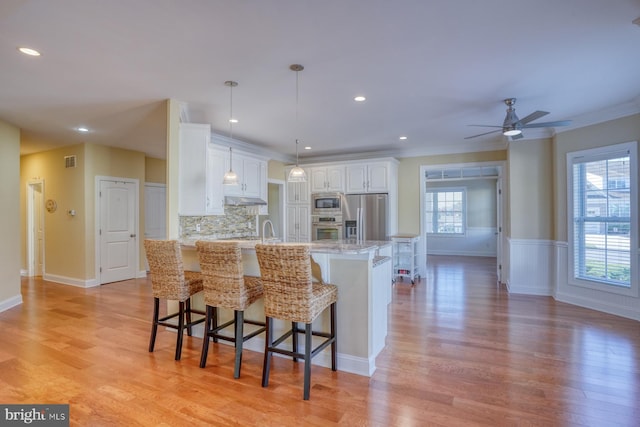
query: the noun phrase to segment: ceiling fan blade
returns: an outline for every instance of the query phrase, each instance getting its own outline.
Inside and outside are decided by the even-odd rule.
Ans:
[[[463,138],[466,139],[470,139],[485,135],[487,135],[493,133],[499,132],[502,130],[500,129],[496,130],[495,130],[479,134]]]
[[[563,120],[565,121],[544,122],[540,123],[528,124],[524,125],[523,128],[531,128],[550,127],[554,127],[567,126],[571,124],[571,120]]]
[[[488,127],[497,128],[501,128],[504,126],[488,125],[484,125],[472,124],[467,126],[482,127]]]
[[[520,123],[523,124],[523,125],[542,117],[549,114],[549,112],[543,111],[535,111],[527,116],[521,119],[520,118]]]

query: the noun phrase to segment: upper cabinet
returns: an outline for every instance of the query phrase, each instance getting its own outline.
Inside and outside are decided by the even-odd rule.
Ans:
[[[310,204],[310,199],[309,182],[299,182],[301,183],[287,181],[286,196],[286,200],[287,204]],[[305,169],[308,177],[310,175],[310,171],[307,169]],[[287,176],[290,169],[291,168],[287,168],[285,172]]]
[[[346,193],[388,193],[390,189],[392,163],[388,162],[375,162],[371,163],[366,163],[350,164],[346,166]]]
[[[310,169],[310,185],[312,193],[323,192],[345,192],[345,166],[318,166]]]
[[[224,186],[224,194],[230,196],[260,197],[266,193],[267,180],[266,177],[266,161],[257,158],[246,154],[234,151],[232,157],[232,169],[238,175],[239,185],[230,185]],[[229,170],[229,156],[225,160],[225,172]],[[265,187],[263,191],[262,186]]]
[[[210,145],[211,132],[210,125],[182,123],[180,127],[179,160],[178,207],[179,215],[188,216],[214,215],[223,213],[222,194],[222,180],[218,183],[212,173],[216,163],[220,162],[221,158],[216,159]]]

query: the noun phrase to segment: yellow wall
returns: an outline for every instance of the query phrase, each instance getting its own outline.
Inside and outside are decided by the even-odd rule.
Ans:
[[[285,180],[285,164],[279,161],[275,160],[269,160],[268,165],[268,178],[270,179]]]
[[[166,201],[167,209],[166,213],[167,223],[167,238],[174,239],[179,238],[179,233],[180,221],[178,213],[178,194],[179,176],[178,178],[179,166],[179,141],[180,103],[172,98],[166,101],[167,117],[167,132],[166,151],[167,155],[166,170]]]
[[[95,257],[95,225],[96,176],[103,176],[127,178],[139,180],[139,230],[141,235],[144,230],[144,202],[145,162],[144,154],[139,152],[92,144],[80,144],[23,156],[20,160],[20,183],[22,218],[26,218],[26,194],[27,182],[33,179],[42,179],[44,183],[44,200],[52,199],[57,202],[58,208],[54,213],[45,212],[45,274],[75,281],[87,281],[96,278]],[[26,221],[22,221],[22,238],[21,263],[23,270],[27,267],[26,244]],[[64,156],[77,155],[77,168],[65,168]],[[140,245],[140,266],[143,266],[142,245]],[[66,213],[71,209],[77,212],[73,217]]]
[[[87,216],[85,205],[85,183],[84,179],[85,151],[84,145],[80,144],[23,156],[20,159],[20,185],[22,218],[26,218],[26,196],[27,183],[34,179],[42,179],[44,183],[44,200],[53,199],[57,204],[57,210],[51,213],[44,211],[45,242],[44,249],[45,270],[46,274],[60,276],[73,279],[87,279],[86,265],[87,251],[85,239]],[[27,269],[26,244],[26,219],[22,225],[22,237],[21,264],[23,269]],[[65,168],[64,156],[76,155],[76,168]],[[70,209],[75,209],[77,213],[74,218],[65,213]]]
[[[8,306],[21,302],[20,289],[20,255],[21,251],[20,234],[21,225],[20,196],[21,187],[20,180],[20,129],[1,121],[0,120],[0,199],[3,205],[0,217],[0,269],[0,308],[4,302]]]
[[[145,171],[145,153],[130,150],[91,144],[86,144],[85,191],[85,208],[87,212],[86,235],[87,254],[86,265],[87,278],[96,277],[95,260],[95,224],[96,176],[102,176],[134,179],[138,180],[139,190],[138,196],[139,216],[139,223],[138,236],[144,236],[144,193]],[[139,237],[139,267],[144,266],[144,256],[142,240]]]
[[[150,183],[162,184],[166,184],[166,160],[154,158],[146,157],[145,160],[145,182]]]
[[[590,126],[561,133],[556,136],[553,150],[555,169],[554,183],[555,199],[555,239],[561,241],[567,241],[568,237],[567,224],[567,188],[566,165],[566,153],[632,141],[640,141],[640,114],[635,115]]]
[[[407,158],[401,158],[398,170],[398,233],[420,234],[420,166],[425,165],[471,163],[480,162],[501,161],[506,160],[507,156],[506,150],[494,151],[458,154],[431,156],[426,156]]]
[[[551,139],[541,139],[512,142],[509,145],[509,208],[510,228],[507,233],[511,238],[520,239],[531,239],[552,240],[554,236],[553,166],[552,143]]]

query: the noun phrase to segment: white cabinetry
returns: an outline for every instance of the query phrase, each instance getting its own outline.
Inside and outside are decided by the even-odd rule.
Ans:
[[[288,204],[286,211],[286,242],[310,242],[310,223],[311,217],[309,205],[302,205]]]
[[[310,200],[309,187],[309,182],[302,182],[298,183],[294,182],[287,182],[287,197],[286,195],[287,204],[309,204]]]
[[[350,164],[346,166],[346,193],[386,193],[390,191],[390,162],[376,162],[372,163]]]
[[[186,216],[194,216],[223,214],[221,179],[218,183],[215,177],[214,169],[221,159],[216,158],[209,144],[211,136],[210,125],[201,124],[181,123],[180,128],[179,157],[178,206],[179,215]]]
[[[266,193],[266,161],[241,153],[234,151],[232,156],[233,170],[238,176],[239,181],[239,185],[230,185],[224,186],[224,194],[230,196],[260,197]],[[229,171],[229,156],[225,160],[225,171]]]
[[[344,184],[345,180],[345,166],[320,166],[311,168],[310,171],[311,193],[322,192],[344,192],[345,188]]]
[[[309,182],[302,182],[298,183],[290,182],[286,182],[286,188],[287,192],[286,197],[286,231],[285,233],[287,242],[309,242],[311,231],[311,216]],[[285,172],[287,177],[290,168],[286,168]],[[310,171],[306,168],[307,177]]]

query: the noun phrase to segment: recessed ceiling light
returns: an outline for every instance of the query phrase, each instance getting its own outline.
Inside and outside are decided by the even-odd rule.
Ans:
[[[310,146],[305,146],[304,149],[306,150],[310,150],[313,148]]]
[[[406,140],[409,138],[406,136],[400,136],[399,139],[402,140]]]
[[[234,123],[238,123],[238,120],[236,119],[231,118],[230,120],[229,118],[229,122]]]
[[[85,133],[90,131],[89,130],[89,129],[85,127],[79,127],[75,129],[79,132]]]
[[[362,96],[356,96],[355,98],[354,96],[354,101],[359,102],[364,102],[366,99],[366,97]]]
[[[18,50],[22,53],[31,56],[41,56],[41,53],[38,51],[30,48],[24,47],[18,47]]]

